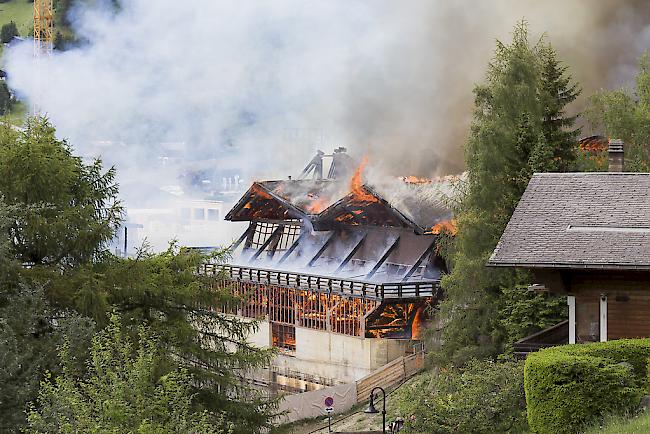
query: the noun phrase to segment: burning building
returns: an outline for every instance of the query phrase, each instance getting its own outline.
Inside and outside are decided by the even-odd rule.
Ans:
[[[363,162],[350,177],[350,171],[329,169],[330,175],[337,172],[339,177],[255,182],[226,216],[227,221],[248,222],[248,228],[233,245],[231,263],[213,268],[226,274],[221,284],[231,287],[243,302],[229,313],[259,320],[260,329],[250,340],[261,346],[279,348],[279,354],[273,362],[271,382],[289,389],[312,389],[331,384],[354,381],[412,350],[441,295],[439,281],[446,268],[439,254],[439,239],[442,232],[451,228],[452,214],[442,201],[450,179],[412,183],[396,178],[367,184],[362,181]]]

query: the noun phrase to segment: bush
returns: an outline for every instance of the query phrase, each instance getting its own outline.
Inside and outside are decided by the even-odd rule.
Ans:
[[[518,433],[527,430],[524,389],[523,384],[523,362],[497,362],[472,360],[462,369],[446,369],[439,372],[429,371],[422,374],[400,388],[397,395],[399,409],[406,419],[408,432],[427,433],[454,433],[461,432],[484,433]]]
[[[647,360],[650,355],[650,338],[637,340],[622,340],[582,345],[567,345],[548,349],[529,355],[526,361],[524,376],[529,426],[534,433],[573,433],[609,414],[624,414],[634,411],[647,385]]]
[[[11,41],[13,37],[19,35],[15,22],[11,21],[3,25],[0,30],[0,42],[7,43]]]

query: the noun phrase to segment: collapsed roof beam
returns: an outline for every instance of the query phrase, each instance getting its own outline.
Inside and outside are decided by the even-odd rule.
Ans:
[[[330,235],[326,242],[323,245],[309,262],[307,267],[312,267],[315,263],[320,257],[328,247],[329,247],[336,237],[337,233],[338,235],[338,230],[334,230]]]
[[[365,242],[368,233],[364,233],[360,240],[358,242],[352,250],[343,261],[336,270],[335,273],[342,271],[349,262],[355,255]]]
[[[374,275],[381,267],[391,254],[398,246],[400,241],[400,237],[398,236],[393,243],[385,252],[373,268],[366,276],[368,279],[373,277]]]
[[[273,232],[254,254],[250,257],[248,261],[253,261],[257,259],[260,255],[269,245],[272,241],[281,236],[284,229],[284,225],[279,225]]]
[[[431,243],[423,253],[405,275],[402,279],[402,283],[403,282],[407,281],[415,272],[419,268],[421,264],[433,251],[436,245],[437,237],[435,237]]]

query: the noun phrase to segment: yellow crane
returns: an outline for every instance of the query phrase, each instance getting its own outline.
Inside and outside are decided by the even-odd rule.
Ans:
[[[42,67],[40,59],[51,55],[53,47],[53,0],[34,0],[33,18],[34,22],[34,57],[36,65],[35,72],[35,94],[32,106],[32,114],[37,116],[41,114],[41,103],[44,90]]]
[[[53,0],[34,0],[34,13],[33,17],[34,21],[34,52],[36,57],[39,57],[44,54],[48,55],[51,53],[53,44]]]

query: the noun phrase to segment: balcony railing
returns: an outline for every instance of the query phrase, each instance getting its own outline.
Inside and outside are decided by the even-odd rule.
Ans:
[[[329,293],[376,300],[427,297],[437,296],[440,288],[438,280],[422,280],[391,282],[381,282],[366,280],[337,277],[250,267],[235,265],[205,264],[203,271],[207,274],[222,274],[226,278],[237,281],[283,286],[318,292]]]

